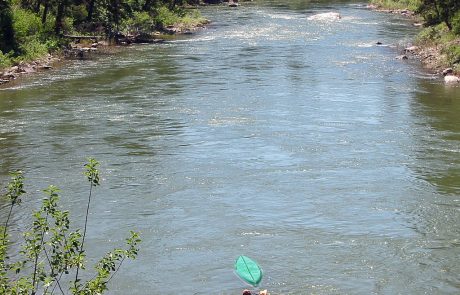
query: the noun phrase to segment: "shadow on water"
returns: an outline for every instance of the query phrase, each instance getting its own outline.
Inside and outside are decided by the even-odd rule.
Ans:
[[[415,93],[417,105],[414,105],[414,112],[419,119],[418,123],[423,128],[418,128],[422,133],[415,135],[420,142],[417,149],[417,157],[420,162],[418,171],[423,178],[438,188],[440,192],[447,194],[454,195],[460,194],[460,94],[460,87],[451,87],[438,83],[427,82],[420,83],[420,90]]]
[[[18,153],[18,149],[21,144],[23,130],[25,122],[16,119],[21,115],[21,110],[24,106],[25,102],[22,95],[13,90],[4,90],[0,92],[0,180],[6,179],[8,172],[20,169],[21,162],[22,155]]]

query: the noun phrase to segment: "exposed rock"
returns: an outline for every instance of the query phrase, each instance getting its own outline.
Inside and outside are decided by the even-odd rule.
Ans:
[[[12,80],[16,79],[17,76],[18,75],[12,72],[5,72],[2,76],[1,78],[4,80]]]
[[[97,42],[98,46],[109,46],[109,42],[107,41],[101,41]]]
[[[408,53],[415,54],[416,52],[419,48],[416,46],[411,46],[406,48],[405,47],[404,52]]]
[[[453,69],[451,68],[447,68],[442,71],[443,76],[445,76],[449,74],[452,74],[453,73]]]
[[[22,65],[20,69],[20,73],[24,73],[27,74],[35,72],[35,68],[33,66],[27,65]]]
[[[382,45],[383,43],[379,41],[378,42],[377,40],[376,45]]]
[[[396,59],[401,60],[407,60],[408,58],[408,56],[406,55],[400,55],[396,57]]]
[[[238,0],[230,0],[228,4],[229,7],[238,7],[239,5]]]
[[[456,83],[460,83],[460,77],[459,77],[452,75],[446,75],[444,78],[445,83],[449,84]]]

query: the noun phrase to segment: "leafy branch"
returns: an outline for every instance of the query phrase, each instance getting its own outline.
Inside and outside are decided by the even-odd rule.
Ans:
[[[86,252],[84,246],[87,230],[89,212],[93,190],[99,183],[98,161],[90,158],[85,166],[85,174],[90,184],[83,234],[80,229],[71,231],[69,212],[59,209],[60,191],[56,186],[50,186],[44,190],[45,197],[39,210],[33,212],[32,226],[23,234],[24,242],[19,253],[21,258],[16,261],[11,262],[7,254],[9,250],[8,230],[9,222],[15,206],[21,202],[21,197],[24,193],[24,178],[21,172],[11,173],[11,179],[5,195],[9,202],[9,212],[0,237],[0,294],[33,294],[53,294],[57,289],[62,294],[66,294],[64,289],[67,285],[69,294],[79,295],[88,294],[101,294],[108,290],[108,284],[126,259],[136,259],[139,250],[138,246],[141,241],[138,233],[131,231],[130,237],[126,239],[126,249],[117,248],[107,253],[95,266],[96,274],[92,279],[82,282],[79,276],[79,271],[85,269]],[[74,279],[67,283],[63,284],[63,280],[74,273]]]

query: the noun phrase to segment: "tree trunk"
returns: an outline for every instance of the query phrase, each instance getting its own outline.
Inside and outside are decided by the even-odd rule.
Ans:
[[[38,14],[39,13],[42,0],[37,0],[36,3],[34,10],[34,12]],[[46,3],[48,2],[47,0]]]
[[[67,0],[61,0],[58,2],[58,6],[56,15],[55,30],[55,34],[59,36],[60,34],[61,36],[63,28],[64,22],[65,10],[66,8]]]
[[[44,8],[42,18],[42,24],[45,24],[47,19],[47,15],[49,7],[49,3],[47,0],[44,5]]]
[[[13,22],[12,13],[8,0],[0,0],[0,50],[5,54],[11,51],[11,50],[16,51],[17,49],[17,45],[14,32],[13,26]]]
[[[95,0],[90,0],[90,1],[87,7],[88,14],[87,17],[87,21],[90,22],[92,21],[93,14],[94,10]]]
[[[149,12],[151,10],[152,6],[154,6],[156,4],[156,0],[146,0],[142,8],[143,11],[145,11]]]

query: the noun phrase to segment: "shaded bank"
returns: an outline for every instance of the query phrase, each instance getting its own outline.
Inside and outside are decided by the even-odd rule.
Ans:
[[[368,8],[381,12],[397,14],[413,19],[415,26],[424,27],[413,41],[413,46],[405,49],[403,53],[406,57],[411,56],[419,59],[424,67],[430,71],[445,76],[445,81],[449,83],[455,82],[456,83],[460,82],[460,16],[459,5],[455,3],[450,3],[449,0],[438,1],[445,6],[438,7],[438,2],[402,0],[393,0],[389,1],[375,0],[371,0]]]
[[[153,25],[153,20],[146,14],[142,20],[131,19],[127,23],[124,31],[118,31],[114,33],[107,34],[92,32],[90,36],[87,32],[60,35],[57,41],[59,46],[53,49],[49,48],[45,49],[45,53],[37,53],[31,56],[14,56],[13,51],[6,56],[0,51],[0,72],[0,86],[18,78],[23,75],[51,69],[55,63],[67,59],[86,59],[101,53],[105,54],[109,53],[113,53],[117,51],[116,47],[142,43],[160,43],[174,35],[187,34],[191,34],[195,31],[203,27],[211,21],[201,17],[198,10],[189,7],[178,13],[168,10],[167,8],[159,9],[162,21]]]

